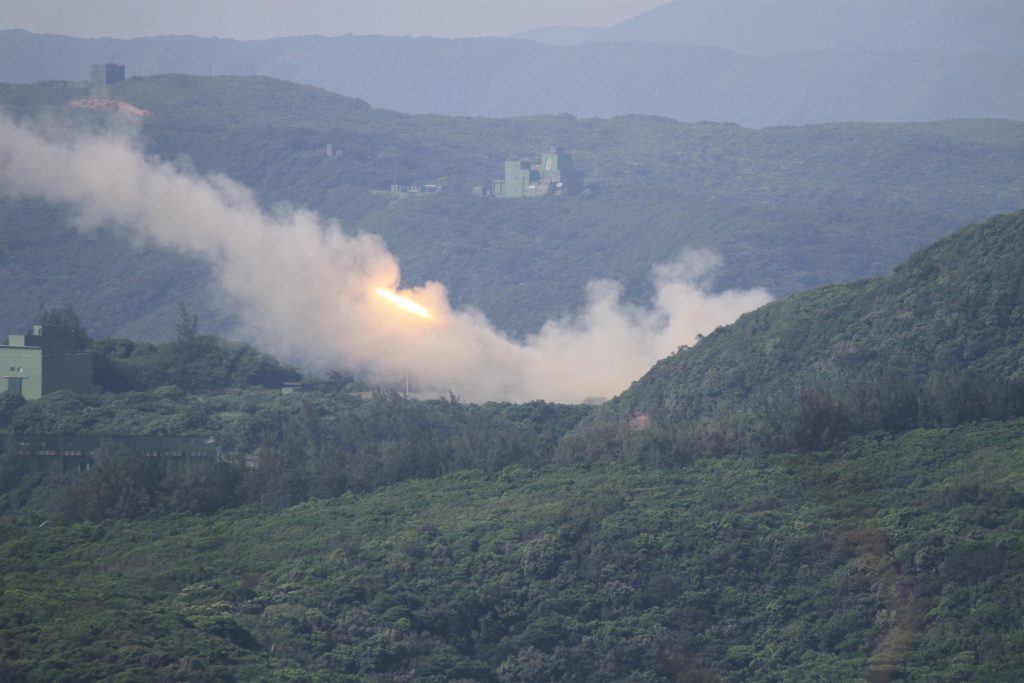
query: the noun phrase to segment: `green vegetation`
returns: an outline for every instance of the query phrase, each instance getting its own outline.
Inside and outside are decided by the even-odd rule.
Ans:
[[[1024,379],[1024,215],[1020,211],[965,229],[914,256],[889,277],[801,293],[743,316],[733,325],[714,331],[691,348],[685,349],[662,361],[596,418],[618,419],[637,412],[668,421],[747,410],[787,389],[795,394],[819,384],[851,407],[860,393],[879,401],[885,394],[898,401],[901,393],[917,406],[916,388],[929,380],[963,385],[961,402],[979,408],[984,404],[970,392],[999,391],[999,382]],[[961,373],[970,373],[978,382],[965,381]],[[1012,402],[1012,389],[1004,400]]]
[[[88,510],[111,510],[111,516],[125,516],[107,503],[101,484],[112,479],[147,502],[132,507],[130,517],[193,509],[191,504],[181,507],[197,481],[211,476],[229,487],[209,491],[210,500],[202,506],[217,508],[249,501],[275,509],[315,497],[337,496],[347,491],[365,491],[412,478],[428,478],[456,470],[481,468],[490,472],[514,464],[534,466],[545,462],[558,440],[588,413],[591,408],[535,402],[514,407],[506,404],[464,405],[453,399],[411,402],[394,393],[376,392],[365,398],[347,392],[283,394],[279,391],[253,388],[189,395],[177,387],[167,386],[152,391],[80,396],[58,391],[33,402],[0,401],[0,424],[14,434],[174,435],[214,437],[224,457],[224,463],[180,465],[156,462],[140,470],[129,463],[133,458],[115,447],[101,456],[97,466],[84,475],[69,477],[42,473],[33,476],[0,444],[0,468],[11,472],[0,484],[0,509],[16,510],[25,502],[29,489],[47,488],[46,500],[33,497],[32,504],[66,520],[101,518],[109,515]],[[255,467],[246,467],[244,455],[255,454]],[[222,468],[237,470],[227,480]]]
[[[662,361],[624,395],[600,409],[542,403],[466,405],[453,396],[418,402],[344,380],[285,395],[276,387],[299,374],[253,348],[199,334],[197,314],[177,302],[166,345],[107,338],[94,343],[101,395],[54,393],[33,402],[0,396],[0,428],[6,434],[127,434],[213,436],[224,454],[215,461],[180,463],[129,452],[111,442],[84,474],[40,471],[0,439],[0,678],[13,683],[158,680],[302,682],[477,681],[501,683],[555,681],[1017,681],[1024,666],[1024,275],[1023,211],[972,226],[915,255],[889,277],[805,292],[755,311]],[[756,179],[753,151],[772,136],[822,135],[831,154],[861,148],[886,157],[905,134],[987,137],[1022,134],[1010,123],[765,131],[633,119],[609,122],[541,121],[574,132],[633,127],[632,145],[643,146],[651,126],[716,139],[727,149],[745,150],[736,178]],[[356,223],[444,209],[453,232],[491,211],[519,217],[565,215],[670,194],[638,181],[601,189],[597,171],[589,196],[548,202],[497,202],[455,194],[392,200],[351,184],[367,201]],[[142,104],[156,108],[167,87],[239,88],[228,100],[282,85],[266,80],[168,78],[128,82]],[[396,127],[385,146],[372,109],[345,100],[350,122],[387,149],[414,138],[402,129],[438,123],[390,114]],[[85,331],[73,308],[40,311],[40,319]],[[322,92],[297,114],[315,121],[338,103]],[[26,254],[46,237],[14,231],[9,253]],[[192,122],[170,135],[211,143],[220,127],[199,136]],[[974,200],[951,191],[940,200],[954,213]],[[289,139],[312,161],[315,154],[305,131]],[[238,130],[273,111],[243,109]],[[463,131],[525,123],[465,121]],[[288,176],[264,158],[262,180]],[[172,128],[154,114],[153,139]],[[166,260],[167,279],[179,281],[182,270]],[[923,185],[943,186],[933,172],[917,177]],[[836,174],[856,174],[857,156]]]
[[[1020,580],[1024,573],[1023,421],[857,439],[816,455],[702,459],[672,470],[616,466],[459,473],[267,513],[249,507],[208,516],[173,515],[147,521],[39,527],[39,519],[2,520],[3,599],[0,603],[0,666],[8,681],[165,680],[236,681],[499,681],[842,680],[865,679],[1014,681],[1021,669]]]
[[[130,378],[140,390],[81,397],[59,392],[31,402],[0,400],[0,426],[11,432],[215,434],[226,455],[215,461],[187,464],[142,457],[111,445],[83,475],[36,471],[6,448],[0,457],[0,623],[0,676],[6,681],[495,681],[813,681],[817,680],[1016,681],[1022,668],[1024,561],[1024,384],[1008,359],[1020,359],[1016,289],[1023,213],[974,226],[916,256],[890,278],[796,296],[767,308],[805,314],[803,361],[848,329],[836,322],[826,334],[805,321],[846,321],[817,312],[822,299],[861,322],[882,366],[902,348],[914,374],[855,377],[781,364],[763,377],[759,399],[736,394],[731,410],[689,421],[668,410],[628,422],[607,419],[623,406],[601,409],[545,404],[464,406],[453,397],[418,403],[384,391],[361,397],[346,388],[288,394],[259,386],[267,375],[289,371],[253,350],[198,335],[195,315],[180,309],[176,341],[163,347],[112,340],[97,342],[110,376]],[[666,361],[668,365],[740,332],[752,349],[764,344],[747,317]],[[975,353],[928,364],[929,339],[953,344],[976,327]],[[215,369],[238,358],[262,370],[221,376]],[[972,304],[956,318],[941,307],[962,305],[948,290],[955,283]],[[667,384],[665,406],[684,406],[678,386]],[[216,381],[196,384],[207,365]],[[620,402],[640,396],[648,377]]]
[[[650,266],[674,258],[683,248],[711,248],[726,261],[715,287],[766,287],[776,295],[883,274],[912,252],[969,222],[1024,206],[1024,182],[1018,152],[1024,145],[1024,124],[1007,121],[957,121],[923,124],[846,124],[751,130],[728,124],[687,124],[659,118],[632,116],[603,120],[561,116],[497,119],[409,116],[371,108],[366,103],[312,88],[261,78],[163,76],[120,82],[109,93],[153,112],[141,124],[147,150],[172,161],[186,155],[199,172],[223,172],[253,188],[264,206],[290,201],[341,221],[347,230],[380,233],[401,261],[406,285],[435,279],[447,284],[457,305],[477,305],[500,327],[517,335],[537,329],[545,320],[572,312],[583,300],[586,280],[608,277],[623,281],[630,301],[650,294]],[[77,236],[62,209],[27,200],[0,202],[0,282],[20,295],[0,301],[0,329],[16,329],[43,304],[74,304],[98,335],[148,340],[173,339],[178,301],[185,301],[212,333],[230,334],[234,327],[231,303],[217,296],[206,265],[148,246],[138,248],[105,230]],[[471,186],[490,183],[507,158],[535,158],[554,141],[568,149],[587,176],[585,196],[505,201],[471,196]],[[0,102],[15,116],[31,115],[88,95],[87,84],[0,85]],[[440,183],[442,194],[395,198],[385,193],[392,183]],[[73,110],[84,125],[97,125],[106,115]]]
[[[423,478],[468,468],[495,470],[514,463],[532,465],[592,409],[586,406],[562,406],[548,403],[464,405],[454,396],[430,401],[411,401],[386,390],[361,391],[367,387],[348,377],[304,384],[291,393],[281,393],[282,382],[301,379],[298,373],[250,347],[195,333],[195,317],[183,309],[176,342],[157,345],[118,339],[94,342],[95,380],[106,390],[102,394],[80,395],[60,390],[33,402],[6,395],[0,396],[0,428],[9,434],[110,436],[112,440],[87,474],[67,477],[58,472],[35,472],[13,449],[0,442],[0,511],[36,510],[66,520],[136,517],[178,511],[210,511],[251,501],[275,509],[314,497],[335,496],[347,491],[363,491],[412,478]],[[224,459],[218,462],[178,464],[138,456],[116,440],[119,435],[212,437]]]
[[[185,343],[181,341],[165,344],[139,343],[123,339],[100,340],[93,345],[95,380],[103,389],[116,392],[148,390],[164,386],[173,386],[189,392],[200,392],[231,387],[261,386],[268,388],[280,388],[283,383],[300,380],[300,375],[296,370],[281,365],[278,361],[246,344],[229,342],[216,337],[199,335]]]

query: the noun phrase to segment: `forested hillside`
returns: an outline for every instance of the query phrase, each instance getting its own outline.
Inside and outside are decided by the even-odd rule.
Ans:
[[[1001,121],[961,121],[927,124],[852,124],[751,130],[725,124],[687,124],[656,118],[575,119],[569,116],[493,119],[401,115],[317,89],[260,78],[166,76],[126,81],[111,88],[110,95],[152,112],[141,121],[141,143],[163,159],[185,159],[201,173],[222,172],[252,187],[266,207],[284,201],[339,219],[348,230],[381,233],[402,263],[405,285],[435,279],[447,283],[456,304],[478,306],[504,329],[521,335],[580,306],[585,281],[607,276],[624,282],[628,299],[639,300],[649,294],[649,269],[688,248],[711,248],[725,259],[715,288],[765,286],[776,295],[884,273],[908,253],[970,221],[1024,206],[1021,158],[1024,124]],[[0,201],[0,284],[20,296],[0,299],[0,331],[17,333],[40,305],[74,304],[97,334],[149,339],[171,337],[179,299],[201,315],[205,331],[231,330],[230,302],[219,301],[201,264],[143,245],[131,245],[101,230],[82,237],[71,230],[62,209],[31,201]],[[552,142],[567,148],[586,175],[584,195],[517,201],[472,196],[471,188],[499,177],[505,158],[536,159]],[[83,82],[0,86],[0,103],[12,115],[67,114],[66,102],[89,94]],[[442,184],[441,194],[397,197],[386,194],[391,184]],[[106,115],[75,110],[95,126]]]
[[[703,459],[674,469],[609,466],[536,470],[512,468],[495,475],[471,472],[309,503],[271,514],[251,507],[212,515],[175,515],[144,521],[41,525],[39,518],[1,520],[0,674],[5,681],[156,679],[191,681],[610,681],[1017,680],[1021,667],[1021,578],[1024,574],[1023,424],[1019,421],[860,439],[819,455]]]
[[[833,49],[838,26],[857,39],[921,52],[824,52],[749,57],[717,48],[628,42],[560,48],[511,39],[289,38],[249,42],[181,37],[88,41],[0,30],[0,80],[66,79],[0,86],[0,341],[41,324],[45,351],[16,349],[0,393],[0,683],[178,682],[183,683],[782,683],[827,681],[1019,683],[1024,661],[1024,51],[1013,41],[1023,10],[1011,0],[864,0],[806,13],[810,0],[679,0],[605,33],[671,41],[701,31],[702,12],[738,11],[726,34],[761,29],[767,50],[780,35]],[[459,396],[520,396],[621,364],[630,380],[675,347],[681,317],[707,326],[606,404],[466,402]],[[583,178],[578,192],[516,200],[487,194],[508,159],[534,162],[553,145],[570,153]],[[59,371],[72,353],[92,352],[94,394],[53,391],[26,401],[19,382]],[[126,61],[131,79],[100,88],[83,81],[90,62]],[[924,4],[942,19],[909,27],[901,17]],[[735,311],[751,311],[713,331],[704,310]],[[680,260],[723,265],[684,282]],[[133,244],[107,220],[142,226]],[[977,32],[992,34],[992,55],[975,49]],[[244,340],[294,354],[276,359]],[[619,363],[620,351],[642,352],[640,362]],[[265,75],[149,75],[168,71]],[[754,129],[747,125],[844,121]],[[918,123],[847,122],[880,118]]]
[[[902,410],[912,410],[913,396],[905,390],[941,373],[968,373],[990,387],[1008,379],[1024,380],[1024,212],[1018,211],[965,229],[916,254],[888,277],[810,291],[767,305],[664,360],[603,411],[604,417],[642,413],[669,421],[712,416],[718,411],[749,410],[783,391],[819,387],[843,401],[856,401],[858,392],[907,404]],[[960,397],[966,408],[977,409],[983,402],[979,394]]]
[[[28,403],[8,396],[0,403],[0,524],[0,675],[5,681],[159,679],[190,681],[710,681],[917,680],[1016,681],[1021,670],[1024,557],[1024,391],[1021,306],[1024,211],[971,226],[912,257],[890,277],[795,295],[755,312],[667,359],[607,409],[542,403],[465,405],[452,396],[417,402],[391,392],[364,393],[348,378],[286,395],[273,387],[294,374],[251,348],[202,337],[183,324],[176,342],[160,346],[106,339],[96,343],[103,394],[79,397],[60,391]],[[110,440],[86,473],[37,470],[17,452],[17,434],[117,434],[211,435],[223,456],[199,463],[141,456]]]
[[[254,41],[168,36],[125,40],[76,38],[0,30],[0,81],[78,80],[88,76],[88,64],[114,61],[125,64],[130,75],[145,76],[167,73],[268,76],[316,86],[366,100],[375,106],[411,113],[498,117],[568,113],[582,117],[640,114],[666,116],[685,121],[729,121],[752,127],[852,121],[930,121],[970,117],[1024,119],[1024,55],[1012,48],[1020,31],[1019,6],[978,34],[1006,36],[1002,42],[990,39],[981,49],[967,49],[958,54],[923,52],[913,44],[875,46],[873,53],[857,46],[813,52],[793,52],[793,46],[770,50],[766,56],[749,56],[714,46],[712,30],[704,30],[704,40],[686,44],[656,44],[631,41],[559,47],[523,40],[492,38],[445,40],[429,38],[357,36],[329,37],[307,36]],[[719,24],[736,29],[734,19],[758,15],[742,6]],[[661,31],[695,26],[694,22],[660,21],[650,15]],[[956,24],[958,28],[972,24],[972,4]],[[803,16],[787,22],[779,12],[773,19],[789,27],[803,23]],[[938,41],[956,53],[956,39],[943,35]],[[768,20],[747,28],[763,34]],[[822,35],[810,29],[812,41]]]

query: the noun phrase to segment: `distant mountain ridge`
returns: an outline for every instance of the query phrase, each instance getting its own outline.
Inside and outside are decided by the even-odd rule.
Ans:
[[[405,112],[498,117],[566,113],[584,117],[641,114],[665,116],[684,121],[729,121],[752,127],[850,121],[925,121],[961,118],[1002,118],[1024,121],[1024,55],[955,55],[861,51],[808,53],[750,57],[719,48],[629,42],[560,47],[513,39],[453,40],[348,36],[336,38],[308,37],[252,41],[175,37],[89,40],[0,30],[0,81],[20,83],[48,80],[86,80],[90,63],[113,61],[126,64],[129,75],[144,76],[166,73],[264,75],[320,87],[369,102],[372,106]]]
[[[969,53],[1024,54],[1024,4],[1013,0],[676,0],[604,29],[581,29],[577,27],[549,27],[519,34],[523,38],[564,45],[626,41],[720,47],[744,54],[764,55],[808,51],[863,50],[957,54]]]

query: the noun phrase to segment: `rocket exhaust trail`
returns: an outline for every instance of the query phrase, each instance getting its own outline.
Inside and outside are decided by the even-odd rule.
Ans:
[[[410,298],[383,288],[375,288],[375,293],[382,298],[388,301],[397,307],[406,312],[424,319],[430,319],[433,317],[428,309]]]
[[[145,241],[205,260],[242,323],[231,333],[294,362],[321,369],[344,367],[365,372],[377,381],[398,383],[410,368],[423,386],[443,394],[453,380],[466,400],[548,400],[568,402],[618,394],[659,360],[703,334],[770,300],[763,290],[708,293],[702,284],[721,261],[709,252],[685,252],[677,262],[653,268],[654,298],[643,307],[622,302],[622,285],[605,279],[589,283],[585,308],[545,326],[518,342],[495,328],[478,309],[452,309],[443,283],[433,282],[396,294],[401,277],[398,262],[378,235],[347,235],[338,224],[307,210],[264,212],[250,191],[221,174],[200,175],[145,155],[133,137],[109,133],[82,132],[34,123],[17,123],[0,114],[0,195],[38,198],[71,207],[77,229],[114,228],[135,241]],[[435,324],[417,324],[407,315],[382,314],[381,300]]]

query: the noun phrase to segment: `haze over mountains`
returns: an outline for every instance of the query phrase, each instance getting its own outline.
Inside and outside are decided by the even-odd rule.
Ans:
[[[159,35],[216,36],[243,40],[295,35],[399,35],[450,38],[508,35],[540,26],[578,23],[588,26],[609,26],[663,4],[667,0],[563,0],[532,4],[527,12],[521,5],[490,0],[378,0],[372,3],[330,0],[290,0],[285,5],[279,0],[178,0],[173,3],[140,2],[135,0],[4,0],[0,28],[22,28],[40,33],[65,34],[83,37],[109,37],[128,38]]]
[[[604,29],[585,29],[569,26],[543,28],[516,36],[561,45],[626,41],[720,47],[743,54],[762,55],[808,51],[857,50],[900,52],[1023,54],[1024,50],[1020,36],[1024,28],[1024,5],[1014,0],[676,0]]]
[[[0,81],[81,80],[89,63],[114,61],[126,64],[131,75],[145,76],[163,73],[265,75],[317,86],[402,112],[501,117],[568,112],[577,116],[660,115],[687,121],[709,120],[761,126],[847,121],[919,121],[979,117],[1024,120],[1024,54],[1018,37],[1024,33],[1024,6],[1010,0],[963,1],[829,2],[822,0],[730,0],[726,2],[679,0],[605,30],[546,29],[524,35],[557,45],[524,40],[493,38],[451,40],[362,36],[325,37],[313,36],[244,41],[174,36],[129,40],[69,38],[16,31],[0,31]]]

